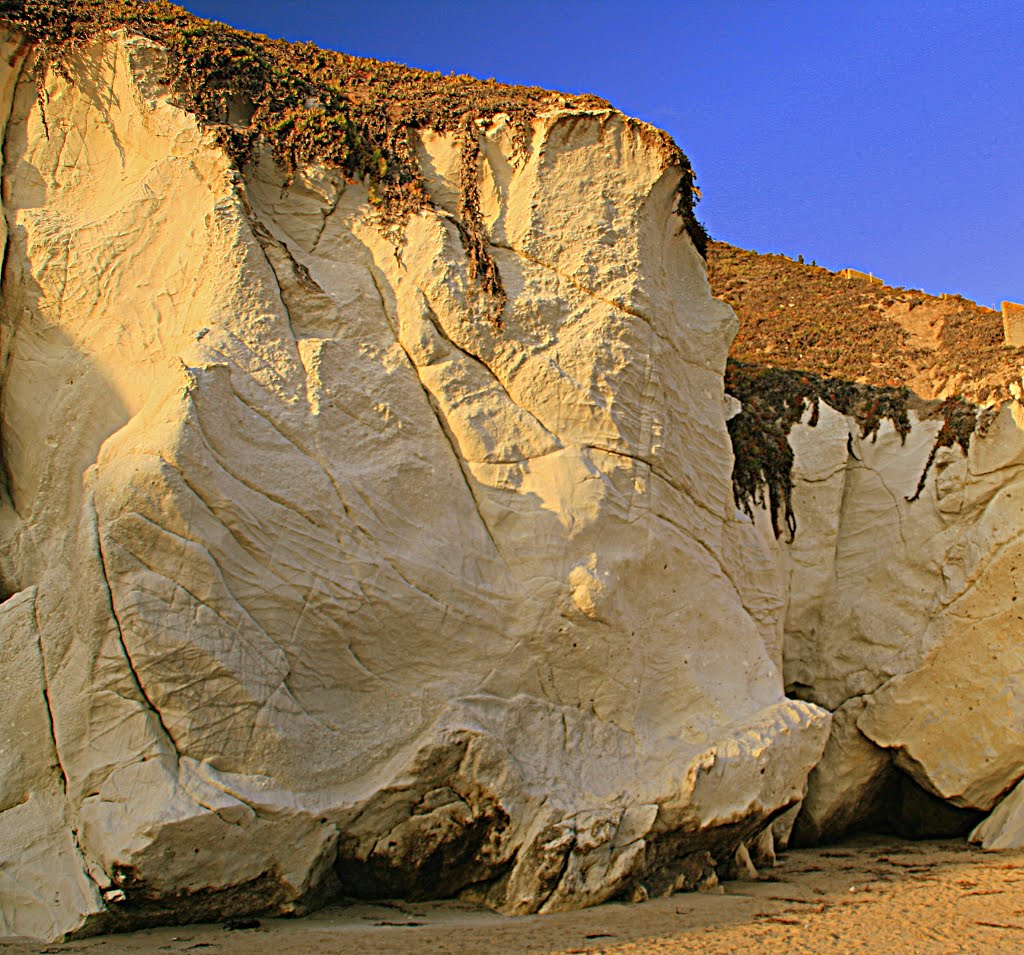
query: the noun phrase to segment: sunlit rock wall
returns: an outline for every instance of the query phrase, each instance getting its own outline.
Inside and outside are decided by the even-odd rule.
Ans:
[[[734,510],[721,375],[736,319],[710,296],[702,263],[674,211],[680,178],[658,135],[612,110],[542,113],[520,153],[501,118],[479,127],[482,223],[509,300],[498,321],[468,275],[458,219],[459,151],[454,140],[424,131],[419,154],[435,204],[385,239],[365,189],[328,169],[303,170],[289,186],[267,155],[242,172],[161,86],[162,51],[122,34],[81,49],[67,79],[51,73],[41,96],[13,39],[3,69],[5,259],[2,283],[0,430],[3,454],[1,651],[15,688],[0,697],[0,932],[52,937],[154,922],[305,909],[332,893],[420,896],[465,893],[510,913],[553,910],[695,886],[797,799],[824,744],[829,718],[817,705],[785,699],[781,673],[782,593],[772,548]]]

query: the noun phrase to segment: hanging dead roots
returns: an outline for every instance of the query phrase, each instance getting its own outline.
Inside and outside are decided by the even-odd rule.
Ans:
[[[907,408],[911,393],[906,388],[880,387],[823,377],[811,373],[749,364],[732,359],[728,360],[724,391],[742,402],[743,410],[727,423],[734,451],[733,488],[736,505],[753,519],[755,508],[765,508],[769,513],[775,537],[781,536],[783,525],[791,541],[797,529],[792,503],[794,457],[788,435],[810,409],[807,425],[814,427],[818,424],[821,401],[859,422],[861,437],[875,439],[883,421],[890,421],[903,442],[911,429]],[[985,434],[998,409],[982,409],[958,396],[945,399],[936,413],[944,420],[924,467],[914,494],[906,499],[912,503],[920,497],[939,448],[959,446],[966,456],[972,435]]]
[[[817,426],[821,401],[858,420],[863,437],[875,438],[883,421],[890,420],[903,440],[909,432],[910,424],[907,412],[908,391],[904,388],[882,388],[826,378],[814,374],[760,366],[730,360],[726,366],[725,391],[742,402],[743,410],[727,423],[734,451],[733,488],[736,505],[752,518],[755,507],[768,509],[775,537],[781,536],[780,516],[791,541],[796,533],[796,520],[792,505],[794,455],[788,439],[790,431],[810,408],[809,426]]]

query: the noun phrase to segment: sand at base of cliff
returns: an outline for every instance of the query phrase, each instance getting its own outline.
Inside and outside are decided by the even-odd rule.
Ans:
[[[719,892],[682,894],[638,905],[614,904],[556,915],[507,918],[459,902],[334,905],[305,919],[263,919],[258,928],[230,930],[221,925],[190,925],[84,940],[61,945],[0,940],[1,955],[86,952],[104,955],[151,952],[292,955],[319,953],[394,955],[416,952],[470,955],[486,952],[557,955],[595,951],[623,955],[690,953],[911,952],[1020,952],[1024,946],[1024,851],[986,853],[955,841],[910,842],[864,836],[836,846],[783,853],[776,868],[764,872],[761,882],[727,882]]]

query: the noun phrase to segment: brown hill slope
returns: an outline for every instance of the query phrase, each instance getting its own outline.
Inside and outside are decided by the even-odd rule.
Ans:
[[[790,429],[812,408],[811,425],[816,423],[819,400],[857,418],[864,436],[873,437],[887,418],[903,437],[910,431],[909,409],[944,419],[934,448],[958,446],[966,452],[974,432],[985,427],[987,418],[978,408],[1010,398],[1009,385],[1021,381],[1024,349],[1004,346],[1001,314],[958,296],[939,297],[844,275],[775,254],[764,255],[713,241],[708,246],[708,271],[712,292],[732,305],[742,323],[731,351],[726,376],[725,390],[742,401],[744,410],[728,422],[735,456],[733,481],[736,504],[752,515],[756,506],[767,506],[777,537],[784,524],[791,536],[797,525],[791,505],[793,453],[787,440]],[[929,457],[915,496],[924,488],[932,461]]]
[[[958,395],[974,403],[984,404],[1009,398],[1008,383],[1020,379],[1024,349],[1004,347],[1001,314],[958,296],[936,297],[917,290],[872,283],[774,254],[762,255],[713,240],[708,248],[708,271],[713,293],[733,306],[742,323],[730,356],[745,363],[807,372],[877,386],[906,387],[925,400]]]

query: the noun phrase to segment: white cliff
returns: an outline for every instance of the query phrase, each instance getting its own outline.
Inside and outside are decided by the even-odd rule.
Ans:
[[[552,109],[537,116],[522,151],[500,116],[478,124],[480,215],[509,300],[497,322],[470,279],[459,227],[460,154],[451,135],[420,133],[418,154],[434,204],[385,237],[365,188],[329,168],[306,168],[289,184],[267,154],[240,173],[196,118],[170,101],[162,52],[147,39],[102,35],[76,53],[73,81],[51,69],[41,93],[24,63],[33,53],[10,37],[0,69],[4,125],[0,431],[4,465],[0,568],[9,598],[0,607],[0,653],[15,681],[0,701],[0,931],[51,938],[149,922],[303,910],[332,893],[420,896],[465,893],[509,913],[547,911],[696,886],[800,797],[828,734],[828,713],[782,692],[782,594],[771,546],[734,508],[721,377],[736,318],[709,294],[703,264],[674,211],[681,175],[652,129],[610,110]],[[852,694],[878,693],[877,714],[861,728],[879,744],[898,749],[934,790],[987,806],[996,791],[929,768],[927,727],[901,737],[880,717],[917,691],[865,677],[854,659],[819,698],[830,707]],[[914,673],[941,636],[925,628],[885,674]],[[963,582],[983,556],[960,548]],[[889,649],[881,626],[867,668]]]
[[[966,457],[959,449],[940,448],[921,498],[910,501],[942,421],[916,420],[904,446],[890,426],[884,426],[877,442],[861,440],[858,425],[825,408],[818,429],[800,425],[791,436],[796,455],[794,505],[799,525],[794,541],[781,547],[781,564],[789,582],[784,664],[789,691],[835,711],[832,737],[816,770],[795,833],[805,841],[836,836],[878,813],[891,770],[898,770],[929,795],[960,809],[988,813],[1024,778],[1024,671],[1020,571],[1024,566],[1021,538],[1024,515],[1024,411],[1011,401],[971,443]],[[996,832],[1010,823],[1004,806],[975,835],[987,847],[1009,844]]]

